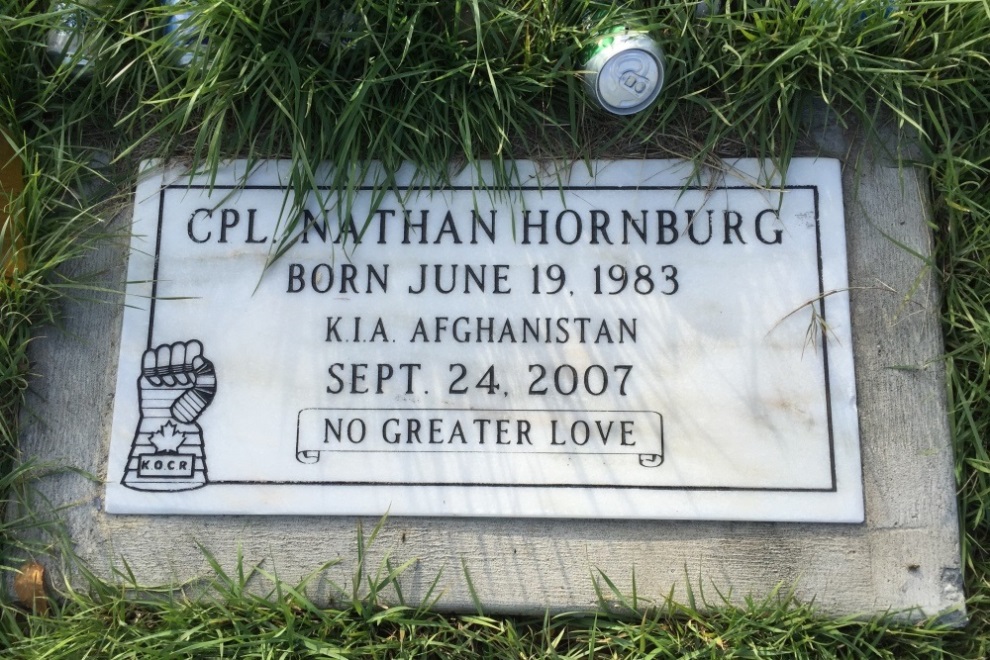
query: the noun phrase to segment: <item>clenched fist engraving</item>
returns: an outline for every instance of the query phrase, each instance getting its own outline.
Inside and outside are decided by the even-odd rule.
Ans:
[[[206,460],[201,428],[197,421],[213,400],[217,390],[216,376],[213,364],[203,356],[203,346],[198,340],[162,345],[144,352],[138,386],[140,418],[122,482],[126,486],[137,490],[172,491],[199,488],[207,483]]]

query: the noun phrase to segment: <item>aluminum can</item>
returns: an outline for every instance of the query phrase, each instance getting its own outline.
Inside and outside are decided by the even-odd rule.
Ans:
[[[704,18],[719,14],[722,9],[722,0],[699,0],[695,5],[694,13],[696,18]]]
[[[895,12],[899,10],[896,0],[863,0],[856,5],[852,6],[854,12],[858,6],[860,10],[853,20],[854,27],[858,27],[868,20],[876,16],[880,16],[884,19],[888,19]],[[812,5],[831,5],[831,9],[838,11],[842,10],[846,5],[840,0],[811,0]],[[796,6],[798,0],[791,0],[792,6]]]
[[[173,54],[173,61],[180,67],[189,67],[196,58],[202,56],[205,49],[205,40],[199,40],[198,29],[190,25],[193,13],[189,0],[163,0],[162,4],[166,6],[181,7],[185,6],[188,10],[171,14],[164,29],[164,35]]]
[[[86,43],[87,30],[89,29],[90,16],[87,10],[96,4],[96,0],[77,0],[73,2],[56,2],[52,4],[52,11],[58,13],[57,23],[46,34],[46,52],[58,65],[71,64],[81,69],[88,68],[92,58]]]
[[[596,104],[607,112],[618,115],[629,115],[637,113],[649,107],[662,90],[665,77],[665,57],[657,41],[644,32],[621,29],[599,39],[586,60],[584,67],[584,81],[589,95]]]
[[[353,36],[362,29],[361,19],[353,12],[338,8],[333,8],[322,10],[317,18],[315,34],[316,40],[323,48],[328,49],[337,44],[345,48],[353,43]]]

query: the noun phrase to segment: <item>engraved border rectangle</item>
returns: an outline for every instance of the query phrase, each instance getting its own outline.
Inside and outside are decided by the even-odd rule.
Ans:
[[[814,184],[790,184],[778,187],[783,191],[807,191],[812,193],[815,229],[816,264],[818,277],[818,298],[815,302],[822,320],[821,341],[827,426],[830,484],[828,488],[762,487],[742,486],[667,486],[560,484],[554,485],[510,484],[393,482],[370,481],[350,482],[237,480],[211,480],[211,484],[250,485],[348,486],[367,485],[412,487],[436,487],[440,486],[482,488],[527,487],[565,488],[589,490],[645,490],[691,492],[764,492],[837,493],[837,483],[828,341],[824,326],[827,321],[821,236],[820,199],[819,186]],[[154,347],[153,339],[166,193],[174,191],[185,193],[191,190],[224,191],[253,190],[286,191],[288,186],[253,184],[237,185],[167,184],[159,190],[158,220],[155,241],[154,266],[148,328],[148,348]],[[705,186],[641,185],[560,185],[554,189],[561,191],[708,191]],[[546,186],[527,185],[497,186],[446,185],[436,189],[442,191],[465,192],[479,189],[528,192],[542,192],[548,190]],[[743,185],[721,185],[717,190],[753,192],[754,187]],[[374,186],[362,185],[354,188],[359,192],[372,192],[379,189]],[[410,185],[399,185],[394,188],[400,191],[418,191],[417,187]],[[319,191],[334,192],[332,186],[317,186]]]

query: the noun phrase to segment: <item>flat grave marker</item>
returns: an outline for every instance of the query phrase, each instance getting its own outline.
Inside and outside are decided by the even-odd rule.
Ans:
[[[604,293],[622,277],[602,279],[602,294],[593,294],[597,265],[643,265],[621,242],[622,214],[609,211],[611,244],[590,245],[590,212],[608,201],[585,192],[583,241],[558,247],[553,209],[563,210],[560,184],[581,185],[581,167],[547,186],[548,243],[497,240],[486,252],[458,227],[460,246],[446,230],[438,243],[378,243],[373,223],[357,250],[300,245],[264,271],[270,244],[245,242],[270,237],[259,211],[271,204],[263,191],[220,194],[206,204],[178,170],[138,187],[134,231],[146,241],[142,252],[109,242],[74,267],[104,274],[93,300],[67,301],[63,329],[50,329],[31,345],[35,379],[22,420],[24,457],[80,468],[48,474],[35,484],[67,529],[76,555],[96,574],[114,581],[124,569],[141,585],[199,585],[215,572],[204,551],[228,572],[255,565],[293,585],[306,581],[308,597],[321,604],[348,598],[333,585],[349,585],[357,566],[409,565],[400,578],[405,603],[434,602],[440,610],[527,613],[592,610],[601,604],[591,576],[606,573],[620,591],[660,602],[669,595],[680,603],[716,590],[737,605],[785,591],[830,615],[896,613],[910,620],[940,613],[948,623],[965,621],[951,446],[947,419],[937,280],[930,268],[927,184],[920,170],[893,165],[858,132],[842,133],[822,115],[821,145],[841,161],[841,190],[827,159],[793,170],[787,184],[818,186],[819,197],[798,189],[779,205],[782,225],[760,223],[766,240],[792,225],[779,244],[759,242],[753,212],[776,208],[744,161],[733,168],[748,193],[718,190],[733,179],[706,179],[683,196],[660,192],[655,210],[685,211],[711,199],[715,235],[706,246],[684,241],[682,213],[676,242],[641,246],[662,258],[642,263],[676,266],[679,290],[671,295]],[[536,447],[538,422],[568,428],[564,411],[616,411],[639,426],[661,416],[663,463],[648,468],[639,464],[641,448],[617,446],[618,453],[541,454],[527,471],[501,471],[500,479],[555,479],[593,467],[616,483],[646,472],[679,487],[708,474],[730,485],[735,462],[685,442],[684,424],[722,430],[725,394],[767,396],[774,379],[747,381],[745,376],[791,370],[795,378],[824,383],[823,345],[828,352],[831,408],[824,405],[824,387],[802,386],[808,448],[823,458],[821,422],[832,411],[832,439],[852,436],[846,414],[855,405],[859,441],[835,441],[837,492],[814,492],[815,503],[784,493],[613,489],[607,508],[594,509],[578,488],[504,487],[489,501],[477,495],[493,488],[448,483],[469,473],[458,466],[529,460],[514,444],[504,454],[485,449],[389,452],[391,464],[363,448],[323,451],[321,433],[298,434],[294,425],[330,410],[368,408],[368,444],[389,418],[411,413],[448,423],[479,411],[498,419],[523,411]],[[206,471],[201,487],[159,492],[129,488],[122,483],[140,426],[143,369],[148,348],[148,392],[164,392],[167,378],[184,382],[156,412],[177,424],[199,425]],[[549,344],[456,342],[452,320],[494,317],[637,318],[636,341]],[[163,241],[155,328],[149,339],[150,298],[112,293],[151,277],[128,276],[125,270],[156,254],[157,205],[163,198],[170,209],[186,203],[177,223],[180,242],[196,208],[215,208],[213,219],[198,215],[192,229],[204,249],[226,258],[195,281],[179,282],[174,246]],[[785,485],[831,483],[817,458],[785,475],[786,442],[767,453],[774,468],[757,476],[749,454],[754,424],[799,419],[779,406],[752,407],[767,418],[729,429],[749,438],[734,446],[731,432],[718,440],[738,457],[749,478]],[[442,302],[416,303],[418,265],[508,264],[512,294],[496,294],[489,268],[484,292],[434,294]],[[740,337],[764,349],[768,338],[786,340],[781,363],[752,360],[688,386],[690,360],[660,351],[704,338],[709,366]],[[390,294],[339,292],[344,264],[388,264]],[[632,365],[626,393],[578,394],[588,365]],[[278,473],[318,481],[341,479],[341,460],[356,468],[342,480],[373,479],[374,486],[220,484]],[[369,364],[358,393],[326,393],[333,363]],[[272,350],[310,355],[278,402],[270,396],[286,368]],[[377,393],[378,364],[419,363],[412,394],[405,394],[399,368]],[[641,176],[647,165],[637,161],[637,172],[608,180],[612,166],[601,162],[597,184],[684,185]],[[439,342],[410,342],[418,320],[449,319]],[[148,463],[141,479],[191,479],[188,466]],[[574,395],[557,394],[552,376],[563,364],[580,367]],[[802,238],[816,210],[822,230],[822,280],[815,284],[818,249]],[[393,506],[373,545],[358,549],[355,530],[374,526],[385,506]],[[749,518],[751,498],[766,496],[763,521],[690,519],[694,515]],[[196,456],[195,442],[173,436],[151,450]],[[548,364],[545,396],[530,395],[530,364]],[[556,269],[533,295],[532,269],[545,276],[554,263],[566,273],[566,298],[557,289]],[[747,219],[726,245],[724,211],[729,203]],[[283,512],[308,506],[321,515],[217,515],[206,510]],[[357,338],[371,339],[381,316],[390,342],[354,341],[353,316],[362,318]],[[307,289],[289,293],[292,263],[304,264]],[[435,485],[381,485],[383,477],[415,480],[423,469]],[[338,289],[312,290],[314,266],[321,263],[319,289],[333,267]],[[225,427],[239,416],[261,420],[257,429],[242,423],[243,443]],[[256,396],[245,376],[252,359],[271,368],[259,374]],[[688,399],[675,399],[677,382],[700,392],[688,417]],[[803,356],[793,352],[798,332],[818,327],[818,343],[801,341]],[[725,320],[711,325],[700,301],[723,306]],[[212,297],[217,313],[175,311]],[[677,373],[639,378],[677,359],[686,366]],[[645,197],[627,189],[616,192],[619,210]],[[235,296],[229,288],[236,272],[249,273],[249,286]],[[451,395],[452,363],[470,370]],[[489,395],[483,372],[494,364],[499,388]],[[227,244],[219,244],[226,206],[237,203],[238,217],[226,214]],[[766,278],[767,259],[783,259],[781,273]],[[677,521],[676,496],[696,508]],[[65,577],[82,589],[86,579],[70,568]],[[542,208],[505,201],[504,212]],[[272,345],[265,334],[270,326],[287,336]],[[248,587],[265,594],[271,586],[260,577]],[[604,381],[594,369],[588,381],[596,393]],[[362,520],[337,511],[376,511]],[[845,240],[831,233],[844,215]],[[477,195],[478,210],[500,200]],[[658,320],[678,331],[658,335]],[[848,295],[849,330],[840,313]],[[290,411],[274,425],[271,409]],[[775,523],[786,514],[809,522]],[[811,522],[817,520],[864,519],[862,523]],[[236,319],[255,325],[235,334]],[[288,498],[298,487],[309,503]],[[851,345],[855,366],[842,364]],[[477,260],[456,256],[477,249]],[[251,434],[267,437],[259,449]],[[428,425],[419,427],[426,448]],[[131,212],[119,218],[130,229]]]
[[[418,189],[411,168],[398,171],[390,188],[379,190],[384,173],[373,170],[353,198],[340,199],[329,186],[300,200],[287,195],[287,162],[267,161],[240,186],[244,163],[233,163],[212,182],[167,170],[145,176],[137,191],[107,485],[107,510],[112,513],[360,514],[861,522],[863,505],[840,168],[835,159],[793,159],[782,190],[768,184],[757,160],[741,160],[702,185],[692,184],[689,164],[660,160],[597,162],[547,174],[531,162],[515,162],[518,184],[499,187],[489,166],[466,170],[441,189]]]

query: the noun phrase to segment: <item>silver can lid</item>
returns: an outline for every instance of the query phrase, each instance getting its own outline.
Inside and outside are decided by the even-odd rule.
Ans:
[[[598,47],[586,63],[585,83],[591,96],[598,105],[608,112],[618,115],[630,115],[644,110],[657,98],[664,84],[665,72],[665,59],[659,44],[647,34],[639,32],[621,32],[602,39]]]

